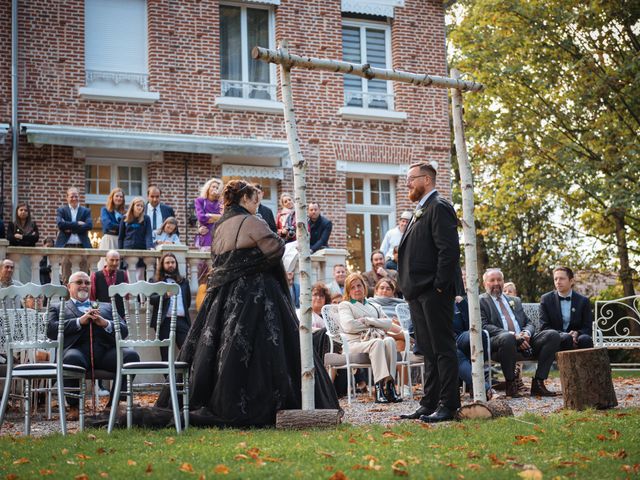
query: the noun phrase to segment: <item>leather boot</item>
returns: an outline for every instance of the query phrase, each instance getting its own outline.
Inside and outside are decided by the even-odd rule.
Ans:
[[[393,379],[390,379],[385,385],[385,395],[387,399],[391,402],[396,403],[402,402],[404,400],[397,394],[395,384]]]
[[[509,381],[508,380],[504,383],[506,383],[506,389],[505,393],[507,397],[518,398],[522,397],[521,396],[518,389],[518,385],[516,381],[515,380]]]
[[[382,381],[378,381],[380,382],[375,383],[375,390],[376,394],[375,403],[389,403],[389,399],[386,397],[385,393],[384,382]]]
[[[547,389],[544,383],[544,380],[540,379],[534,378],[531,384],[531,396],[543,396],[550,397],[557,396],[558,394]]]

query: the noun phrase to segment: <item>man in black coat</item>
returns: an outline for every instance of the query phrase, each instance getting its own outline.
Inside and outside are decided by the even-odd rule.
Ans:
[[[97,302],[97,308],[90,302],[89,297],[91,282],[89,275],[83,272],[75,272],[70,276],[68,286],[70,300],[65,303],[64,320],[64,353],[63,360],[65,364],[77,365],[85,368],[89,378],[91,370],[91,350],[93,346],[93,360],[94,369],[106,370],[115,373],[117,369],[114,322],[112,314],[111,304]],[[60,304],[56,303],[49,306],[49,320],[47,328],[47,336],[51,339],[57,338],[60,315]],[[141,361],[138,353],[128,348],[124,350],[123,363],[136,362]],[[120,320],[120,330],[123,338],[128,337],[128,327],[124,320]],[[69,398],[67,403],[77,410],[78,398]],[[65,386],[78,387],[78,380],[65,380]],[[78,412],[71,412],[69,418],[73,418]],[[112,382],[112,394],[116,382]],[[90,340],[93,335],[93,345]]]
[[[506,383],[506,395],[512,397],[520,397],[515,379],[515,368],[519,353],[525,358],[537,358],[538,364],[531,386],[531,396],[555,396],[555,393],[548,390],[544,383],[548,376],[550,369],[560,345],[560,336],[557,331],[549,330],[537,332],[535,326],[525,313],[520,299],[503,294],[504,280],[503,274],[498,268],[487,269],[483,276],[483,280],[486,293],[480,294],[480,308],[483,329],[487,330],[490,336],[492,357],[496,357],[501,364]]]
[[[320,209],[319,204],[315,202],[311,202],[308,206],[310,241],[310,250],[312,254],[317,251],[328,247],[328,243],[332,230],[332,222],[320,214]]]
[[[561,340],[560,351],[593,347],[593,342],[591,338],[593,318],[591,306],[588,298],[574,291],[574,272],[568,267],[560,266],[553,269],[554,284],[557,289],[542,296],[540,302],[540,314],[541,330],[554,330],[559,332]]]
[[[269,227],[273,232],[277,234],[277,228],[273,213],[271,209],[261,203],[264,196],[264,192],[261,184],[256,184],[254,185],[258,192],[259,206],[256,215],[260,217],[267,223]]]
[[[436,171],[434,166],[425,161],[410,165],[407,178],[410,200],[419,202],[413,217],[404,233],[399,245],[398,262],[399,286],[409,304],[417,344],[425,359],[425,393],[416,412],[402,418],[417,418],[430,423],[451,420],[460,404],[458,381],[458,368],[455,337],[453,327],[453,309],[455,294],[455,276],[459,269],[460,248],[457,227],[457,219],[453,206],[435,190]]]

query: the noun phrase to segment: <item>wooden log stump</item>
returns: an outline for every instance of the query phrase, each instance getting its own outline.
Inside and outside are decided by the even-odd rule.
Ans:
[[[593,348],[589,349],[571,350],[557,353],[557,362],[559,369],[565,408],[580,410],[587,408],[606,409],[614,407],[618,404],[612,380],[608,353],[605,348]]]
[[[334,427],[340,424],[342,416],[342,411],[338,410],[324,409],[319,409],[315,410],[282,410],[277,412],[276,417],[276,429],[301,429],[319,427]]]
[[[487,402],[476,402],[464,405],[458,409],[455,416],[456,420],[483,419],[489,419],[507,416],[513,416],[513,410],[505,400],[494,399]]]

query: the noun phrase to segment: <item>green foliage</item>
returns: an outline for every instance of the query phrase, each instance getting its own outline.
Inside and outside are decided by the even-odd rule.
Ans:
[[[0,437],[0,467],[4,478],[212,478],[219,476],[229,478],[389,478],[407,475],[411,478],[521,478],[621,478],[638,474],[640,450],[640,410],[601,412],[564,412],[546,417],[530,415],[518,419],[510,418],[460,423],[431,427],[414,422],[388,427],[380,425],[356,427],[345,425],[336,429],[301,431],[191,429],[179,436],[173,430],[151,431],[144,430],[118,431],[109,436],[104,430],[95,430],[64,437],[57,435],[44,438]]]
[[[503,268],[532,295],[544,292],[535,290],[547,283],[547,269],[557,263],[569,263],[575,267],[603,262],[607,267],[623,261],[624,246],[616,246],[616,225],[612,214],[619,214],[623,220],[622,232],[626,237],[628,251],[639,254],[640,226],[640,97],[637,93],[640,86],[640,2],[619,0],[469,0],[461,2],[449,37],[453,45],[450,63],[487,87],[482,93],[465,95],[465,119],[477,190],[478,219],[485,242],[490,263]],[[598,239],[594,246],[584,247],[585,235]]]

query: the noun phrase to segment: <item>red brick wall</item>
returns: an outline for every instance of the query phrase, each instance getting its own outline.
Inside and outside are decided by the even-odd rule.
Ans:
[[[20,122],[215,136],[252,137],[282,140],[286,139],[282,115],[242,112],[223,112],[213,104],[220,90],[218,39],[218,1],[181,2],[148,0],[148,28],[150,91],[160,92],[160,101],[149,105],[81,100],[77,88],[84,86],[84,1],[31,0],[20,4]],[[441,166],[437,189],[450,196],[449,153],[450,144],[447,91],[396,83],[396,110],[407,112],[408,120],[398,123],[346,120],[337,115],[343,101],[342,76],[329,73],[294,70],[293,88],[303,152],[308,163],[308,198],[321,201],[323,213],[334,221],[332,245],[345,246],[345,172],[336,172],[336,160],[406,164],[418,160],[437,160]],[[55,208],[64,201],[64,193],[71,182],[77,185],[83,194],[83,159],[72,159],[72,148],[30,145],[22,138],[20,156],[20,197],[30,200],[45,234],[54,234]],[[440,75],[446,75],[444,16],[440,0],[407,0],[392,22],[393,68]],[[276,38],[288,40],[291,51],[319,57],[341,58],[341,23],[340,0],[283,0],[276,14]],[[164,201],[175,207],[181,226],[184,221],[184,161],[188,168],[188,198],[196,197],[203,182],[221,170],[205,155],[164,152],[164,161],[148,164],[148,180],[161,186]],[[0,50],[0,123],[10,121],[10,48]],[[10,46],[10,1],[0,3],[0,40]],[[397,211],[409,208],[403,177],[397,184]],[[279,191],[293,191],[291,172],[287,171]],[[0,150],[6,165],[10,165],[10,137]],[[5,168],[5,200],[10,200],[10,168]]]

